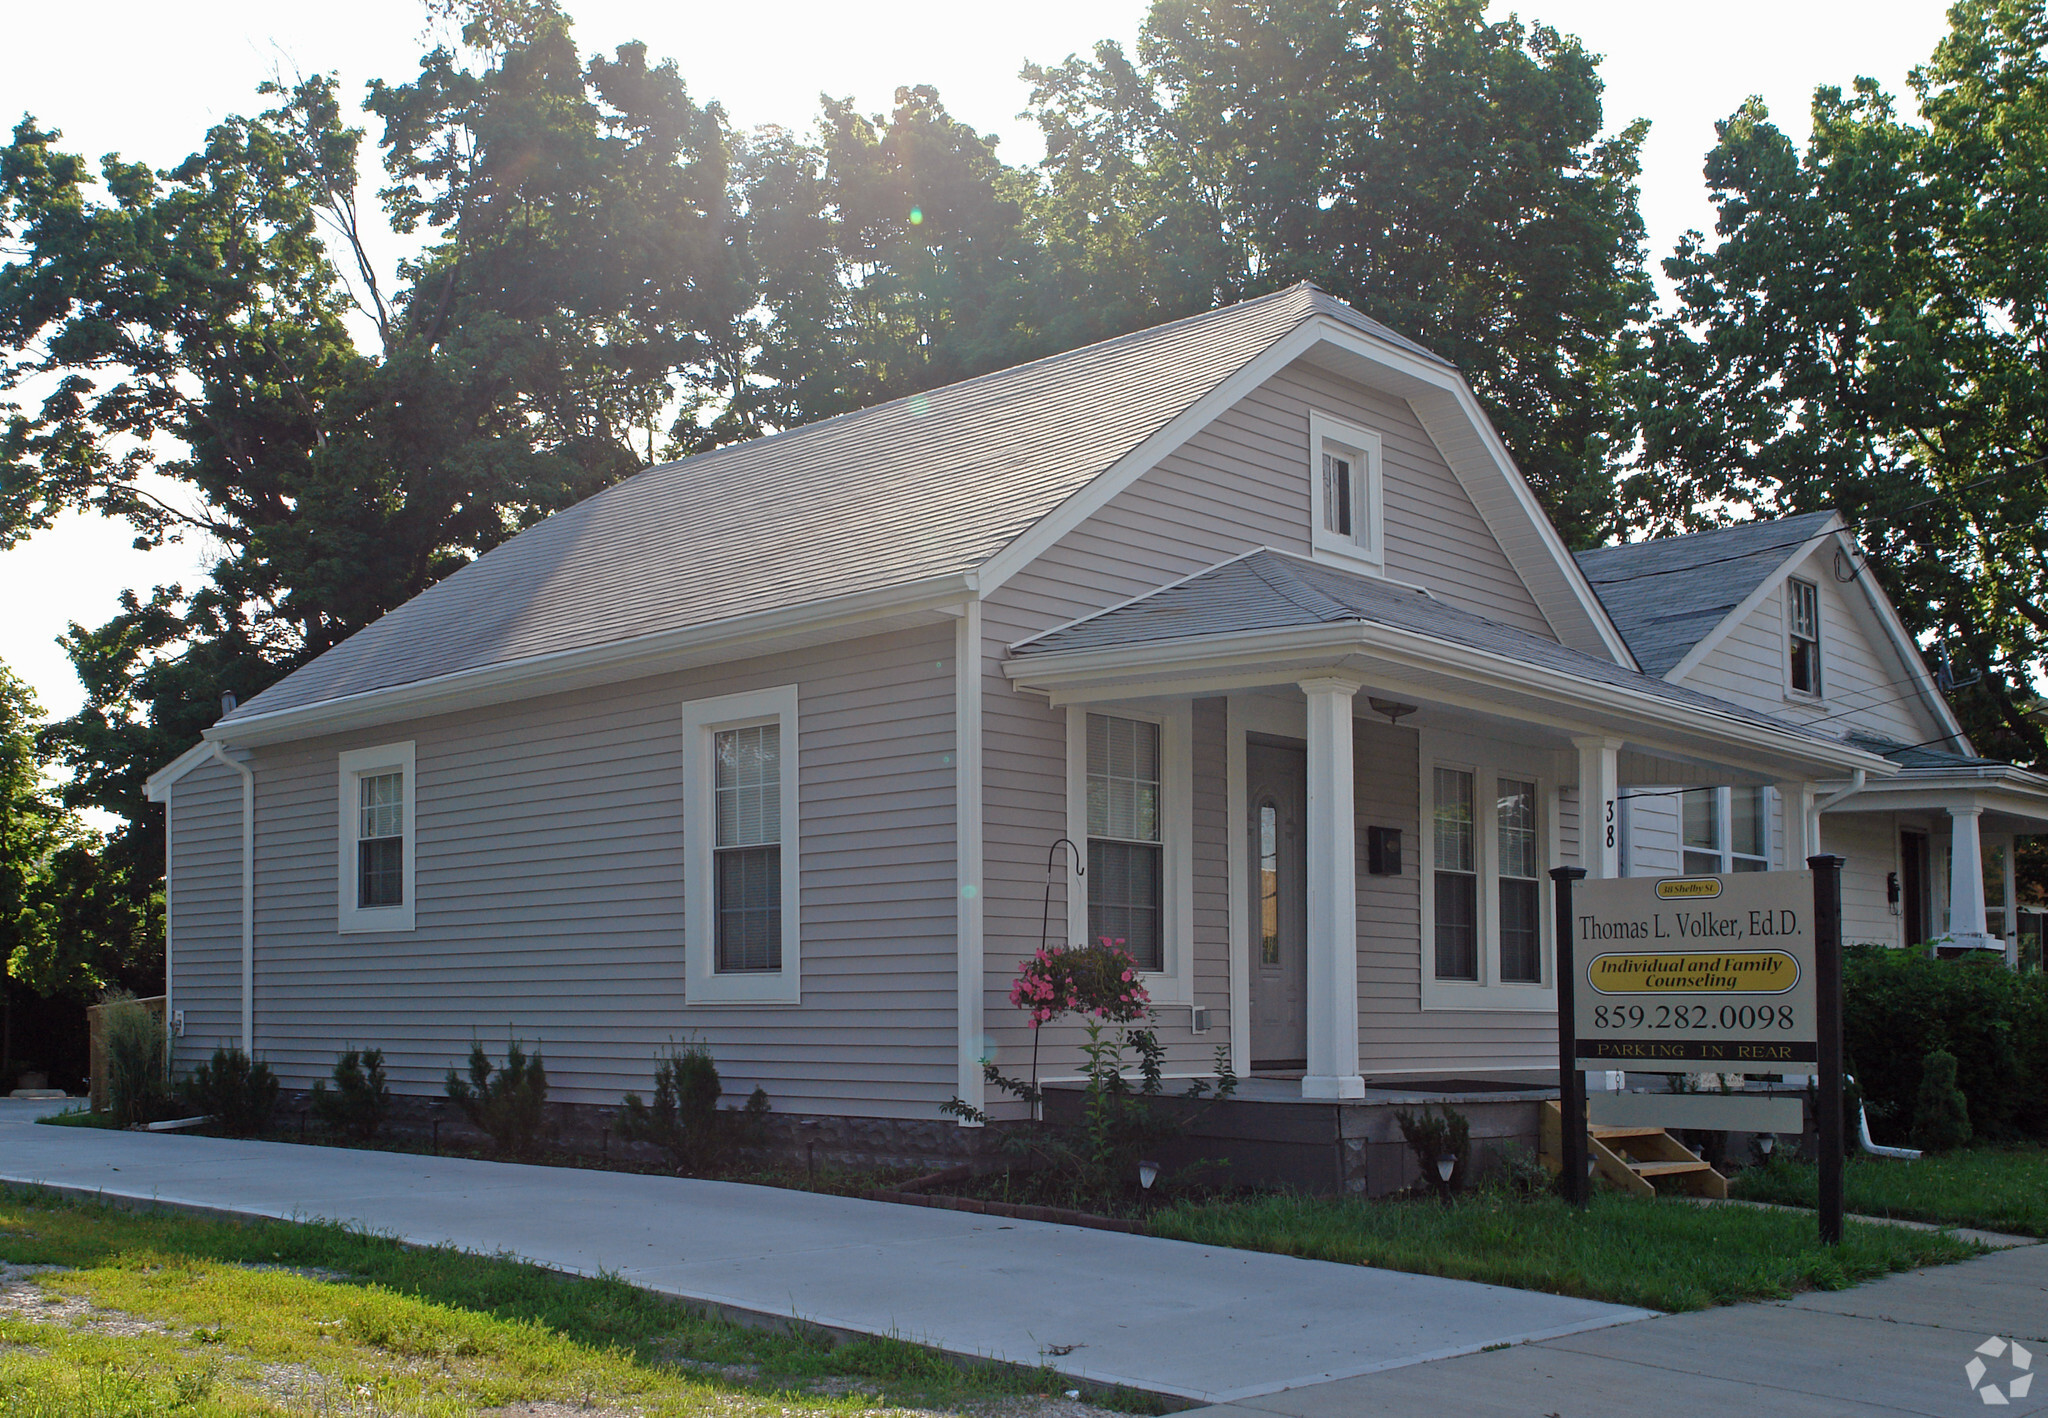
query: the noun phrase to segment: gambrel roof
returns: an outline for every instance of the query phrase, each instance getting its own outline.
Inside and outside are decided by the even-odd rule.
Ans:
[[[1305,283],[1284,291],[641,472],[521,533],[237,708],[226,723],[433,677],[938,577],[975,568],[1302,322],[1321,315],[1416,358],[1449,367],[1428,350]]]
[[[1831,510],[1774,520],[1746,523],[1692,534],[1617,545],[1577,553],[1577,561],[1645,673],[1663,677],[1794,554],[1819,544],[1836,518]]]

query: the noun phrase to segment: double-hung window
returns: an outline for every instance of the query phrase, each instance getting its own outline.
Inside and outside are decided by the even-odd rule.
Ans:
[[[797,687],[786,686],[689,702],[684,705],[684,902],[686,997],[690,1004],[789,1004],[801,1002]]]
[[[1312,548],[1317,557],[1354,569],[1379,571],[1384,564],[1383,499],[1381,488],[1381,438],[1376,432],[1320,412],[1310,414],[1310,465]]]
[[[1162,726],[1155,722],[1090,713],[1087,722],[1088,926],[1090,944],[1106,940],[1125,949],[1142,970],[1156,972],[1164,966],[1163,930]]]
[[[408,742],[346,752],[339,759],[338,930],[349,933],[414,929],[414,744]]]
[[[1788,681],[1791,692],[1818,697],[1822,692],[1821,639],[1817,585],[1797,578],[1789,578],[1786,584],[1788,635]]]
[[[1545,874],[1555,851],[1542,771],[1521,763],[1548,764],[1540,749],[1519,754],[1514,747],[1425,732],[1422,773],[1424,861],[1423,1007],[1539,1009],[1552,999],[1546,976]]]
[[[1687,876],[1770,870],[1769,839],[1770,798],[1765,787],[1722,787],[1684,790],[1681,810],[1682,870]]]
[[[781,968],[782,922],[781,918],[780,723],[768,723],[714,731],[715,824],[714,871],[717,969],[721,972],[776,971]]]
[[[1193,830],[1192,709],[1185,701],[1165,706],[1069,707],[1067,836],[1076,844],[1087,871],[1068,892],[1068,942],[1095,945],[1106,939],[1131,954],[1155,1003],[1192,1004]]]

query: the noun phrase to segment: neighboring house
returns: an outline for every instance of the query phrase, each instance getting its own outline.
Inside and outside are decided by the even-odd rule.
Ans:
[[[382,1046],[398,1090],[431,1095],[474,1038],[541,1043],[557,1099],[602,1106],[648,1084],[655,1050],[671,1039],[707,1043],[735,1092],[764,1086],[778,1113],[875,1120],[863,1136],[943,1148],[959,1137],[940,1104],[983,1100],[982,1060],[1023,1068],[1032,1030],[1006,998],[1016,965],[1042,941],[1123,940],[1145,970],[1173,1073],[1206,1073],[1214,1047],[1317,1098],[1359,1097],[1367,1080],[1554,1068],[1550,867],[1617,872],[1620,784],[1813,791],[1860,774],[1868,792],[1905,775],[1883,754],[1716,688],[1643,672],[1452,366],[1308,285],[1298,288],[641,473],[513,539],[229,713],[150,785],[168,812],[169,989],[183,1057],[237,1041],[304,1088],[349,1044]],[[1046,1031],[1047,1073],[1074,1070],[1072,1025]]]
[[[1844,856],[1844,933],[1847,940],[1910,946],[1941,939],[1949,949],[2019,949],[2013,851],[2015,834],[2048,832],[2048,777],[1975,755],[1922,658],[1838,513],[1816,513],[1583,552],[1577,558],[1646,673],[1831,734],[1888,759],[1899,771],[1880,783],[1862,775],[1820,785],[1818,802],[1791,802],[1775,790],[1710,787],[1624,791],[1628,873],[1733,871],[1797,866],[1799,853],[1785,850],[1787,821],[1818,810],[1823,850]]]

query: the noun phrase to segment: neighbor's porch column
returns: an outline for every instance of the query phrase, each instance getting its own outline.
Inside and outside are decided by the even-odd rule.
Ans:
[[[1580,861],[1589,878],[1614,878],[1620,875],[1618,753],[1622,741],[1604,736],[1575,736],[1573,742],[1578,751],[1578,782]]]
[[[2015,855],[2018,836],[2006,833],[2002,838],[2002,932],[2005,942],[2005,954],[2008,967],[2018,970],[2018,929]]]
[[[1807,858],[1820,854],[1816,789],[1812,781],[1786,780],[1776,784],[1781,801],[1784,824],[1785,844],[1781,869],[1791,871],[1804,869]]]
[[[1327,678],[1300,682],[1307,701],[1307,1054],[1302,1096],[1329,1099],[1363,1097],[1364,1089],[1359,1067],[1358,971],[1352,702],[1359,684],[1347,679]]]
[[[1980,831],[1981,806],[1969,804],[1948,807],[1952,828],[1949,882],[1950,904],[1949,936],[1955,945],[1983,947],[1990,944],[1987,927]]]

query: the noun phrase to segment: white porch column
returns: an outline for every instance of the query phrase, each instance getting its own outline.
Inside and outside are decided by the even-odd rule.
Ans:
[[[1820,853],[1815,785],[1808,780],[1785,780],[1775,784],[1782,804],[1785,839],[1785,848],[1781,870],[1800,870],[1805,868],[1806,858]]]
[[[1971,804],[1950,806],[1948,810],[1952,825],[1949,883],[1950,903],[1950,937],[1955,945],[1983,947],[1992,943],[1987,931],[1980,830],[1981,807]]]
[[[1598,735],[1573,737],[1578,753],[1578,783],[1580,863],[1590,878],[1615,878],[1620,872],[1618,753],[1622,741]]]
[[[1364,1087],[1359,1068],[1359,1038],[1355,826],[1353,763],[1353,698],[1359,686],[1352,680],[1328,678],[1300,682],[1307,699],[1307,1055],[1303,1097],[1331,1099],[1363,1097]]]

